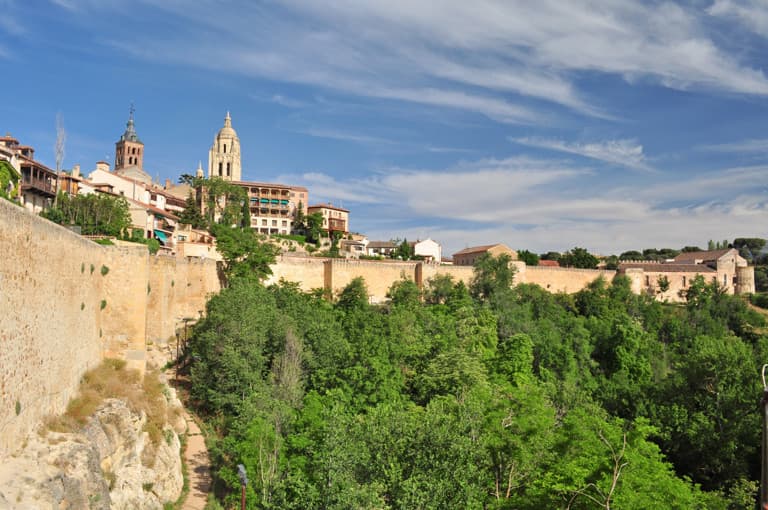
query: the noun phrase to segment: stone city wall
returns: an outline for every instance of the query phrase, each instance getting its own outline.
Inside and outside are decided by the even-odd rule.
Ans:
[[[0,457],[20,445],[25,435],[47,415],[62,412],[77,389],[82,374],[108,356],[126,359],[131,367],[144,370],[147,341],[165,339],[172,335],[180,317],[198,317],[198,311],[204,309],[207,296],[220,290],[215,262],[150,256],[144,246],[100,246],[4,200],[0,201]]]
[[[574,293],[581,290],[596,279],[602,276],[610,284],[617,272],[613,270],[582,269],[540,266],[526,266],[522,263],[522,268],[518,265],[518,271],[521,278],[514,281],[521,283],[536,284],[553,293],[559,292],[570,293]]]
[[[363,277],[366,283],[371,302],[376,303],[384,301],[388,290],[394,282],[404,278],[415,281],[419,285],[424,285],[428,279],[438,275],[450,275],[457,281],[462,281],[468,285],[473,275],[473,268],[469,266],[457,266],[407,261],[377,261],[346,259],[329,259],[282,256],[272,267],[273,274],[266,283],[271,284],[283,279],[298,283],[301,289],[307,291],[317,288],[332,292],[335,296],[356,277]],[[609,283],[617,272],[610,270],[594,270],[551,267],[527,266],[522,261],[514,261],[515,269],[514,283],[527,283],[536,284],[552,292],[574,293],[584,288],[598,277],[603,276]]]

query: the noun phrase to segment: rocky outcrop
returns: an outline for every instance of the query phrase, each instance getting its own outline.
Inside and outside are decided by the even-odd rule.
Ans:
[[[178,500],[183,484],[179,438],[172,426],[166,425],[158,442],[153,442],[145,430],[146,416],[130,410],[124,401],[109,398],[103,402],[81,431],[74,433],[51,432],[30,435],[26,443],[13,456],[3,460],[0,470],[0,509],[162,509],[164,503]],[[172,394],[168,401],[177,401]]]

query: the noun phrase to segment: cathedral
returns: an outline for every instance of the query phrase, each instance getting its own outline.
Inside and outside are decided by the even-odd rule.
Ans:
[[[217,177],[229,181],[241,181],[241,163],[240,142],[236,132],[232,127],[231,118],[229,112],[227,112],[225,118],[223,127],[219,130],[209,151],[208,178]]]

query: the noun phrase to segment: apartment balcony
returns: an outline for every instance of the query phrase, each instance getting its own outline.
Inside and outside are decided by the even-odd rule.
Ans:
[[[56,194],[56,187],[53,179],[47,178],[32,178],[28,176],[23,176],[21,186],[22,191],[28,191],[46,196],[54,197]]]
[[[342,232],[347,232],[346,222],[345,220],[335,219],[328,219],[328,226],[329,230],[333,231]]]

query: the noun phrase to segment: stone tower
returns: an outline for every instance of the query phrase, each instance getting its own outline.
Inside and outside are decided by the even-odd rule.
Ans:
[[[212,146],[209,152],[208,177],[211,178],[217,177],[229,181],[241,181],[241,164],[240,143],[237,135],[231,124],[231,118],[228,111],[225,118],[224,126],[220,129],[215,138]]]
[[[115,160],[114,169],[119,170],[125,168],[134,166],[143,171],[143,153],[144,145],[137,136],[134,125],[134,108],[131,104],[129,119],[126,125],[126,130],[116,144]]]

